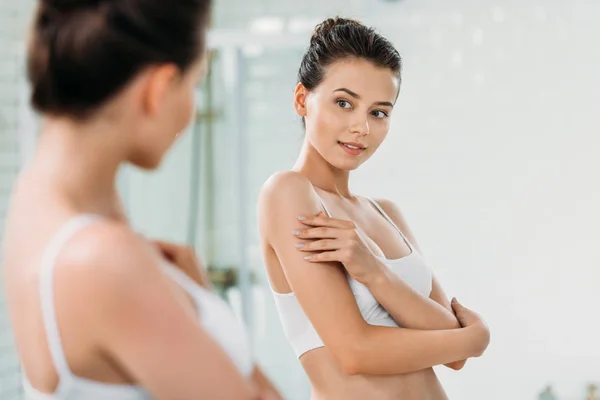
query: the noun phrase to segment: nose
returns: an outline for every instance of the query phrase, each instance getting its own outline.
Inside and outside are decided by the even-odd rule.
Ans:
[[[369,134],[370,133],[370,129],[368,121],[368,119],[367,118],[361,119],[363,118],[354,120],[351,126],[351,133],[356,134],[359,136],[365,136]]]

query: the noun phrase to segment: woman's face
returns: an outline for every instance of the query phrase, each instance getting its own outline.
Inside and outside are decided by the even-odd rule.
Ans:
[[[296,89],[295,98],[295,106],[297,113],[305,118],[307,140],[328,163],[341,170],[353,170],[369,159],[383,141],[389,130],[391,113],[399,91],[399,79],[390,69],[378,67],[366,60],[347,59],[335,62],[327,68],[323,81],[310,92],[300,83]]]

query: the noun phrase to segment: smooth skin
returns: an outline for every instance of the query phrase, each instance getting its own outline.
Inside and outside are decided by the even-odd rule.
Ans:
[[[177,136],[189,123],[194,109],[194,91],[207,69],[204,55],[184,75],[172,64],[151,66],[140,72],[122,91],[85,120],[45,115],[35,155],[16,183],[8,213],[4,247],[4,283],[18,350],[25,374],[35,388],[45,393],[53,393],[59,384],[59,378],[51,358],[43,324],[39,293],[40,270],[43,251],[60,227],[73,216],[90,213],[102,216],[102,221],[86,227],[64,245],[55,264],[54,281],[54,303],[63,346],[70,370],[77,376],[104,383],[141,385],[156,399],[172,400],[202,398],[244,399],[281,398],[257,366],[250,379],[242,377],[229,358],[199,322],[196,309],[186,292],[166,276],[159,267],[166,258],[199,280],[203,273],[191,250],[177,245],[153,243],[135,232],[127,222],[116,187],[117,170],[126,162],[150,170],[157,167]]]
[[[450,303],[437,279],[433,277],[431,294],[428,298],[416,292],[388,270],[374,255],[397,259],[409,255],[411,248],[366,198],[353,194],[349,187],[350,172],[366,161],[377,149],[389,132],[389,121],[399,90],[399,81],[390,70],[378,67],[365,60],[340,60],[329,66],[323,82],[311,92],[298,83],[294,98],[295,111],[306,120],[306,137],[294,169],[275,174],[265,184],[261,192],[258,208],[262,249],[271,285],[277,293],[294,293],[325,345],[301,355],[300,360],[312,384],[312,400],[363,399],[443,400],[448,398],[431,367],[443,364],[454,369],[461,369],[468,358],[481,356],[489,343],[489,329],[479,315],[455,302]],[[348,283],[346,273],[365,285],[402,328],[393,328],[368,325],[360,313]],[[387,200],[378,201],[413,245],[418,245],[397,205]],[[347,151],[342,143],[359,146],[362,151]],[[323,199],[332,216],[326,216],[319,199]]]

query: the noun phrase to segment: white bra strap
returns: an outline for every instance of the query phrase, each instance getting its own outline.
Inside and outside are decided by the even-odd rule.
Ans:
[[[322,199],[318,194],[314,188],[315,187],[313,187],[315,195],[316,195],[319,200],[320,203],[323,209],[327,215],[328,217],[333,218],[332,214],[330,213]]]
[[[60,252],[67,242],[80,231],[94,222],[99,221],[102,217],[95,215],[86,215],[74,216],[64,224],[50,241],[46,248],[42,257],[41,265],[39,286],[41,303],[41,308],[48,344],[52,359],[60,379],[72,376],[64,353],[57,321],[54,302],[55,298],[54,293],[54,268]]]
[[[379,204],[378,202],[373,199],[369,197],[366,198],[377,208],[377,209],[382,215],[399,233],[402,237],[406,244],[407,244],[411,251],[414,251],[414,248],[410,241],[408,240],[404,234],[395,223],[391,218],[383,209]]]
[[[332,214],[330,212],[327,208],[325,204],[319,196],[319,200],[324,210],[328,217],[333,218]]]

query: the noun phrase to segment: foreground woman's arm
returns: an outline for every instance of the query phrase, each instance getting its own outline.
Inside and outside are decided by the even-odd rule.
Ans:
[[[268,181],[262,191],[259,206],[259,217],[261,234],[271,246],[279,258],[288,282],[305,312],[325,344],[348,374],[400,374],[419,370],[437,365],[449,363],[481,355],[489,343],[489,333],[485,323],[473,313],[464,309],[466,328],[442,330],[418,330],[372,326],[367,324],[360,313],[342,267],[337,263],[312,263],[304,259],[304,254],[296,250],[297,239],[291,232],[303,227],[296,218],[300,215],[316,215],[322,207],[309,181],[299,173],[287,172],[275,176]]]

